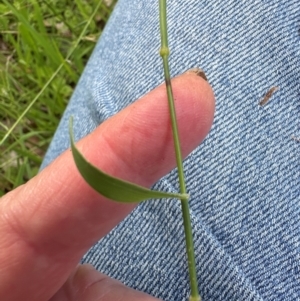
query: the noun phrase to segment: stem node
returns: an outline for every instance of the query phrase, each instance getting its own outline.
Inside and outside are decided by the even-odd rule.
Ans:
[[[161,57],[168,56],[169,56],[170,52],[169,48],[167,47],[161,47],[160,50],[160,55]]]

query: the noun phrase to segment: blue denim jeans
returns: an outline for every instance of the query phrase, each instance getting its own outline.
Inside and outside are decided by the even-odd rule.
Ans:
[[[213,127],[207,138],[185,161],[187,187],[191,197],[190,203],[194,235],[199,287],[203,300],[270,300],[300,301],[300,143],[291,136],[300,136],[300,60],[300,0],[230,1],[169,0],[168,5],[169,42],[171,51],[170,61],[171,75],[175,76],[193,67],[203,68],[216,95],[216,111]],[[102,122],[163,82],[162,62],[158,54],[160,43],[157,0],[119,0],[117,5],[89,61],[62,119],[43,163],[42,168],[69,147],[68,122],[70,114],[75,116],[74,130],[77,139],[86,135]],[[108,235],[91,248],[81,261],[92,263],[98,270],[120,280],[125,284],[153,295],[167,301],[178,301],[187,300],[189,289],[184,237],[180,205],[178,201],[148,201],[139,205],[130,215]],[[155,185],[155,189],[178,189],[176,170],[171,172]],[[259,102],[272,85],[279,87],[265,106],[259,106]]]

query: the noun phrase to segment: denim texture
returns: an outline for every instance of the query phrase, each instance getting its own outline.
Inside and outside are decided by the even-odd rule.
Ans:
[[[292,139],[293,135],[300,137],[300,60],[300,9],[299,0],[263,0],[247,1],[231,0],[227,1],[215,0],[169,0],[168,6],[169,44],[171,52],[170,65],[172,77],[196,66],[204,69],[216,97],[216,111],[213,127],[207,138],[185,161],[187,188],[191,196],[190,204],[195,243],[196,261],[200,293],[204,300],[220,301],[229,300],[278,300],[291,301],[300,300],[300,143]],[[90,59],[63,117],[42,165],[42,169],[69,146],[68,121],[70,114],[75,116],[74,127],[76,139],[85,136],[99,124],[163,82],[162,63],[158,53],[160,44],[157,0],[119,0],[117,5]],[[91,248],[81,261],[91,263],[99,270],[134,288],[147,292],[166,301],[187,301],[189,290],[185,246],[180,205],[178,201],[148,201],[141,204],[119,225],[108,235]],[[155,184],[154,188],[172,191],[179,189],[176,171],[174,170]],[[262,108],[257,104],[272,85],[280,88]]]

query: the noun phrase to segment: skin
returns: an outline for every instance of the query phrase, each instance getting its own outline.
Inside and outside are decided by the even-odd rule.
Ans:
[[[28,182],[2,197],[0,203],[0,300],[63,301],[72,300],[83,301],[132,301],[136,300],[153,301],[158,299],[126,287],[121,283],[102,274],[89,265],[77,265],[87,250],[127,216],[137,204],[124,204],[111,201],[98,194],[84,182],[77,170],[68,149],[39,174]],[[90,162],[110,174],[144,186],[149,187],[176,166],[165,87],[161,85],[99,126],[96,130],[77,143],[77,147]],[[172,80],[183,155],[185,157],[200,144],[211,128],[214,112],[214,97],[212,89],[206,81],[195,73],[188,72]]]

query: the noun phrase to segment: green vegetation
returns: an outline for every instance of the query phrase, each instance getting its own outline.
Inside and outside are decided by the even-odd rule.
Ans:
[[[116,1],[82,0],[13,0],[2,0],[0,4],[0,196],[14,188],[24,183],[36,174],[62,114],[76,84],[109,16]],[[53,80],[49,83],[52,76]]]

